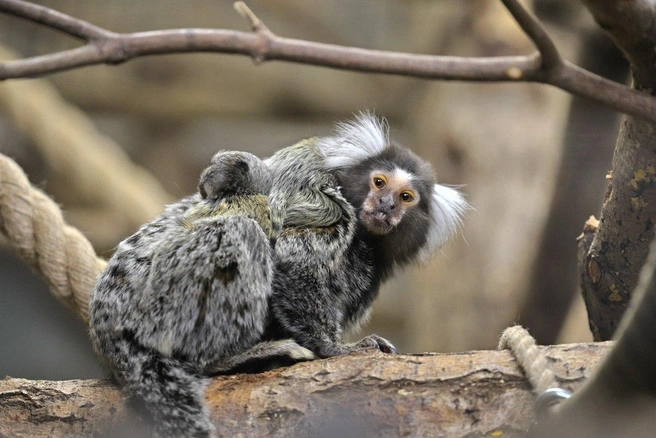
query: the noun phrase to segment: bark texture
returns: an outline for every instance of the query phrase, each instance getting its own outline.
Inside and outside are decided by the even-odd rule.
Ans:
[[[532,420],[534,396],[528,382],[508,351],[478,351],[457,354],[387,355],[380,353],[362,353],[339,358],[309,362],[256,375],[238,375],[213,378],[208,387],[207,396],[219,436],[450,436],[522,436]],[[129,423],[120,391],[112,383],[104,381],[35,381],[7,378],[0,382],[0,437],[88,436],[102,434],[115,427]],[[609,344],[571,344],[558,346],[542,347],[562,387],[574,390],[586,379],[609,348]]]
[[[606,340],[612,337],[625,310],[637,282],[639,272],[646,259],[650,243],[654,237],[654,225],[656,218],[656,124],[633,117],[625,117],[622,122],[614,154],[609,189],[601,212],[600,223],[589,249],[579,261],[581,268],[581,286],[588,313],[590,326],[595,340]],[[656,15],[656,4],[642,0],[586,0],[585,3],[599,25],[608,32],[630,62],[634,86],[637,90],[653,95],[656,88],[656,27],[653,20]]]
[[[582,219],[597,211],[604,197],[603,178],[608,169],[619,124],[619,116],[610,110],[583,99],[574,98],[571,104],[562,142],[562,155],[556,177],[555,189],[536,257],[525,292],[526,300],[519,312],[518,323],[528,328],[539,344],[554,344],[564,322],[578,287],[577,253],[573,244]],[[624,82],[628,74],[628,67],[618,50],[601,31],[594,29],[583,34],[583,45],[577,63],[581,66],[618,82]],[[584,31],[579,27],[570,31],[580,33]]]

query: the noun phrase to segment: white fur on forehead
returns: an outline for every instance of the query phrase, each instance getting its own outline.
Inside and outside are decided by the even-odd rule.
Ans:
[[[388,135],[388,126],[385,119],[380,119],[368,112],[364,112],[357,115],[354,121],[337,123],[335,135],[329,137],[321,138],[318,144],[320,151],[324,155],[326,167],[332,170],[341,169],[355,165],[366,159],[378,154],[389,146]]]
[[[430,214],[431,222],[426,242],[420,250],[419,255],[419,259],[422,263],[428,261],[440,247],[456,234],[461,225],[466,212],[470,207],[466,200],[460,192],[454,188],[438,184],[434,184],[430,208]]]
[[[413,177],[409,172],[404,169],[402,169],[397,167],[393,170],[394,176],[401,184],[410,185],[412,184],[414,178]]]

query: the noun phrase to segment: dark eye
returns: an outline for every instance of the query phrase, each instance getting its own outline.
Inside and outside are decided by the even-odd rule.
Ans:
[[[376,188],[381,189],[385,187],[386,186],[386,182],[384,178],[382,178],[377,176],[373,178],[373,183]]]
[[[405,203],[410,203],[414,200],[414,196],[409,192],[402,192],[400,195],[401,200]]]

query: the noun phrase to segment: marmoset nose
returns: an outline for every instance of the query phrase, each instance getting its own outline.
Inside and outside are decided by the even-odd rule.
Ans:
[[[394,211],[396,206],[391,196],[386,196],[384,197],[380,197],[379,199],[379,203],[384,209]]]

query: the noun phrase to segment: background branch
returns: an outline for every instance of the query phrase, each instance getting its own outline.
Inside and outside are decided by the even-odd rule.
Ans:
[[[649,246],[655,235],[653,226],[656,222],[656,140],[653,134],[656,127],[652,121],[626,116],[622,122],[615,149],[609,189],[601,212],[600,221],[589,248],[581,247],[579,253],[581,287],[586,304],[591,329],[596,340],[610,339],[618,325],[630,300],[638,280],[639,273],[647,257]],[[586,5],[600,26],[608,31],[616,44],[629,60],[635,87],[653,95],[656,84],[656,31],[651,24],[656,14],[656,6],[652,2],[628,1],[620,3],[608,0],[585,0]]]
[[[536,21],[515,1],[504,1],[541,51],[541,55],[468,58],[464,57],[420,55],[340,46],[279,37],[267,29],[252,12],[248,20],[260,27],[253,33],[215,29],[178,29],[120,34],[99,29],[87,22],[41,7],[31,7],[18,0],[0,0],[0,11],[60,30],[87,41],[82,47],[48,55],[36,56],[0,64],[0,79],[33,77],[91,65],[121,63],[137,57],[169,53],[209,52],[248,55],[256,61],[277,60],[328,67],[337,69],[432,79],[493,82],[498,81],[538,82],[548,84],[607,106],[615,110],[656,122],[656,100],[614,82],[607,80],[567,62],[560,62],[554,45]]]
[[[84,41],[115,36],[115,34],[99,27],[46,7],[20,0],[3,0],[1,8],[2,12],[31,21],[60,31],[71,36]]]
[[[539,50],[543,67],[546,69],[554,68],[559,65],[562,65],[562,60],[554,43],[545,30],[539,21],[535,16],[522,6],[520,2],[516,0],[502,0],[503,4],[513,16],[522,29],[533,42]]]

